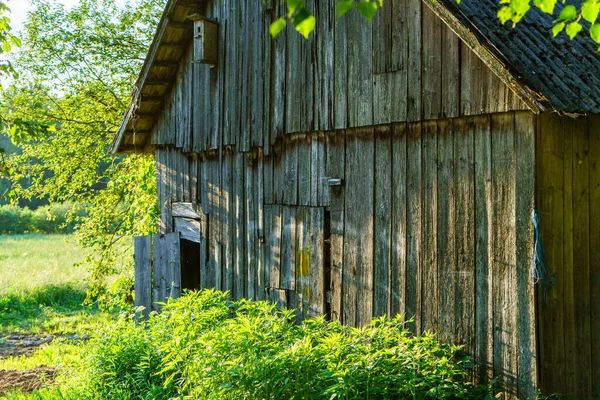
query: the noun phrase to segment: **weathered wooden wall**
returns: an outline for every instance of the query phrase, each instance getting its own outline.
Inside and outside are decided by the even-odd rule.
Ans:
[[[553,115],[539,116],[537,125],[536,198],[537,207],[541,214],[541,244],[545,251],[549,283],[554,286],[548,290],[546,301],[540,287],[538,299],[541,387],[548,393],[557,392],[566,393],[580,399],[596,397],[600,390],[600,289],[600,120],[599,116],[575,119]]]
[[[529,270],[532,251],[532,231],[530,219],[534,198],[535,117],[529,112],[509,112],[490,115],[288,135],[278,137],[269,156],[259,149],[243,153],[226,146],[221,151],[187,154],[174,147],[157,148],[158,182],[163,231],[172,229],[171,202],[192,201],[208,216],[207,255],[201,265],[202,285],[231,291],[235,297],[266,298],[300,308],[300,317],[329,311],[333,319],[352,325],[366,324],[373,316],[402,314],[415,320],[410,329],[419,334],[428,330],[439,332],[444,340],[461,344],[482,363],[477,376],[485,380],[497,375],[501,383],[520,396],[533,394],[537,371],[533,282]],[[328,187],[329,178],[341,179],[344,185]]]
[[[419,0],[388,0],[372,22],[367,24],[357,12],[343,18],[335,18],[335,2],[308,0],[306,4],[321,22],[307,41],[291,28],[286,30],[273,41],[268,32],[270,23],[285,12],[283,1],[242,2],[223,0],[209,3],[205,14],[220,23],[219,62],[215,68],[202,64],[192,64],[193,52],[190,47],[182,59],[172,92],[166,96],[162,111],[165,115],[155,124],[151,142],[155,145],[176,145],[186,151],[202,152],[230,145],[242,152],[261,147],[265,155],[269,155],[278,137],[286,134],[352,128],[396,122],[412,122],[526,109],[524,103],[489,70],[477,56]]]

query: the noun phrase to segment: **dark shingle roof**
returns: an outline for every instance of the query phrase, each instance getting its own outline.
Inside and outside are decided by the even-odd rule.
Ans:
[[[501,5],[495,0],[462,0],[460,4],[456,4],[455,0],[424,0],[459,36],[463,37],[465,29],[476,37],[479,45],[484,48],[486,53],[493,55],[493,62],[500,62],[524,91],[537,100],[539,111],[552,110],[568,113],[600,113],[600,55],[598,47],[589,36],[587,29],[583,30],[577,38],[571,42],[564,33],[553,39],[551,30],[554,17],[543,13],[536,8],[532,8],[522,21],[513,28],[511,22],[502,26],[496,14]],[[556,16],[564,6],[558,2]],[[581,4],[582,0],[568,2],[577,5]]]

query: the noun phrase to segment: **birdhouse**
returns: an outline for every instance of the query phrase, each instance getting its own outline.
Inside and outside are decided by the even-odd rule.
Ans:
[[[193,61],[196,63],[210,64],[212,68],[217,65],[218,59],[218,23],[199,14],[195,14],[188,17],[190,19],[194,22],[194,56]]]

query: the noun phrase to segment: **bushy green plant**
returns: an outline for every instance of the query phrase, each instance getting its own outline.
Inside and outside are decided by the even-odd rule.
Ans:
[[[270,303],[247,301],[232,302],[224,292],[206,290],[190,293],[165,305],[161,314],[152,314],[146,323],[137,325],[131,320],[122,320],[92,343],[87,381],[86,396],[91,398],[136,399],[198,398],[209,399],[441,399],[465,398],[480,399],[493,395],[488,387],[476,387],[469,383],[469,359],[460,357],[460,347],[440,344],[434,334],[415,337],[406,329],[402,320],[379,318],[364,328],[349,328],[318,317],[296,325],[294,311],[281,309]]]
[[[30,231],[33,215],[32,211],[27,208],[22,208],[12,205],[4,205],[0,207],[0,234],[22,234]]]
[[[48,233],[46,234],[64,233],[73,233],[77,223],[77,219],[83,214],[75,212],[80,208],[75,207],[73,203],[68,202],[42,206],[33,211],[26,207],[22,208],[14,205],[0,205],[0,234]]]

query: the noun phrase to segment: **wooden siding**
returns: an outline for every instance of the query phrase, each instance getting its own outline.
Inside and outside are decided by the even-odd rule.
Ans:
[[[353,128],[390,123],[441,119],[527,109],[526,105],[427,7],[419,0],[389,0],[371,23],[365,23],[358,13],[352,13],[343,19],[333,16],[334,1],[305,3],[323,20],[307,41],[291,28],[285,30],[273,41],[268,32],[269,22],[285,12],[278,2],[260,2],[252,6],[240,6],[229,1],[209,2],[204,13],[219,22],[219,64],[215,67],[192,63],[193,43],[189,44],[187,54],[182,57],[171,92],[166,94],[148,143],[153,146],[174,145],[186,151],[200,152],[219,149],[223,145],[235,145],[238,151],[247,152],[254,148],[262,148],[265,155],[269,155],[278,137],[285,134]]]
[[[444,340],[463,345],[478,361],[477,379],[484,381],[496,376],[514,398],[535,394],[537,356],[534,323],[534,294],[530,266],[533,233],[530,222],[534,193],[534,115],[526,111],[432,121],[378,125],[374,127],[280,136],[269,156],[258,150],[250,152],[207,152],[199,157],[196,179],[179,172],[182,166],[192,165],[196,155],[186,155],[172,148],[157,149],[157,169],[163,230],[172,225],[171,203],[185,201],[192,195],[181,190],[187,182],[197,182],[197,187],[185,186],[198,197],[190,199],[208,216],[208,255],[202,267],[202,286],[232,290],[234,297],[267,298],[298,309],[298,318],[330,312],[332,319],[351,325],[363,325],[377,315],[403,314],[415,321],[409,325],[414,332],[437,331]],[[330,179],[341,179],[342,186],[322,185]]]
[[[546,297],[540,286],[538,299],[541,387],[546,393],[561,392],[581,399],[594,397],[600,389],[600,339],[597,333],[600,329],[600,132],[600,120],[599,116],[575,119],[553,115],[538,116],[537,126],[536,193],[536,207],[540,212],[541,233],[540,238],[545,255],[549,286]]]

